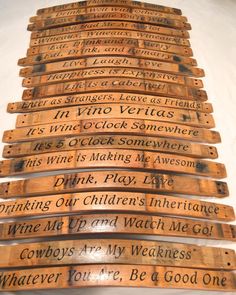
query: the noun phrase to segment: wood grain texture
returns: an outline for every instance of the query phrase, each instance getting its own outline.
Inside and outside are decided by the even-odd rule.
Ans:
[[[0,211],[0,218],[9,219],[15,216],[17,220],[0,223],[0,240],[33,239],[46,238],[45,242],[25,243],[0,246],[0,268],[11,268],[10,272],[0,271],[0,291],[10,290],[65,288],[89,286],[115,286],[164,287],[205,290],[236,291],[236,276],[231,270],[236,270],[235,252],[229,249],[159,241],[132,240],[130,234],[143,235],[195,238],[235,241],[236,225],[215,223],[208,220],[230,221],[235,219],[233,207],[191,199],[193,195],[221,198],[229,195],[227,183],[206,178],[223,179],[226,175],[224,164],[203,160],[217,158],[217,148],[199,143],[215,143],[220,141],[219,133],[208,129],[214,127],[211,104],[205,103],[207,96],[201,80],[193,78],[204,77],[204,71],[197,67],[188,39],[191,27],[179,10],[161,6],[121,0],[89,0],[80,4],[75,3],[39,10],[38,15],[30,19],[28,29],[33,31],[27,57],[19,60],[19,65],[28,67],[21,70],[24,87],[31,88],[23,92],[22,101],[11,104],[7,108],[12,112],[27,110],[25,114],[17,116],[16,129],[5,131],[3,140],[10,143],[20,143],[6,146],[3,155],[11,159],[0,161],[0,177],[33,174],[27,179],[0,183]],[[98,96],[104,94],[106,102],[79,103],[79,98],[91,96],[91,92]],[[87,233],[95,238],[99,233],[110,234],[124,234],[120,241],[107,235],[107,239],[88,239]],[[122,92],[129,96],[135,91],[136,96],[131,103],[119,101]],[[145,106],[135,101],[141,97],[155,97],[152,104]],[[107,93],[113,93],[116,100],[110,103]],[[154,106],[157,95],[162,95],[160,104]],[[39,172],[47,172],[41,177],[34,177]],[[182,217],[200,218],[205,220],[187,219]],[[118,104],[125,112],[118,112]],[[122,29],[120,19],[125,20]],[[138,146],[141,138],[142,147]]]
[[[181,64],[177,64],[159,61],[126,57],[113,56],[107,57],[91,57],[78,59],[74,60],[58,61],[58,62],[35,65],[30,67],[26,67],[20,70],[20,76],[24,77],[28,77],[67,71],[91,68],[92,69],[104,67],[111,67],[122,68],[126,67],[128,69],[132,68],[155,71],[160,72],[164,72],[170,74],[183,76],[190,77],[194,77],[198,78],[204,76],[204,73],[202,69],[186,66]]]
[[[94,105],[102,103],[107,103],[111,104],[116,103],[140,104],[151,105],[180,109],[196,111],[206,113],[212,113],[213,109],[212,104],[209,103],[190,100],[186,100],[167,97],[144,95],[133,93],[119,92],[121,93],[111,92],[107,92],[99,93],[95,92],[91,92],[87,94],[80,94],[60,96],[45,98],[37,99],[26,101],[20,101],[9,103],[6,110],[10,113],[26,113],[38,111],[48,110],[50,109],[83,105]]]
[[[73,70],[85,69],[89,68],[114,67],[138,68],[142,69],[155,71],[169,73],[183,76],[200,78],[204,76],[204,72],[201,68],[196,68],[184,65],[152,60],[128,57],[110,56],[105,57],[92,57],[76,59],[43,64],[36,65],[29,67],[22,68],[20,71],[20,76],[24,77],[28,77],[58,72]]]
[[[130,21],[144,23],[146,24],[159,25],[170,28],[173,28],[185,30],[190,30],[191,28],[190,24],[183,21],[170,19],[168,18],[152,16],[148,16],[138,15],[130,13],[120,12],[112,12],[111,12],[83,14],[79,14],[75,16],[71,16],[59,18],[52,19],[40,20],[28,25],[28,30],[31,31],[47,29],[57,27],[85,22],[109,20],[118,20],[122,19],[125,21]]]
[[[82,48],[65,50],[65,49],[48,52],[19,59],[18,61],[18,65],[23,66],[28,66],[36,64],[40,64],[57,61],[70,59],[74,59],[82,57],[95,56],[102,56],[111,55],[118,56],[144,58],[163,61],[166,61],[179,64],[194,66],[198,65],[197,64],[196,60],[192,58],[178,55],[178,53],[176,54],[148,49],[140,49],[133,46],[102,46],[83,46]]]
[[[102,77],[106,78],[111,77],[115,77],[122,78],[120,77],[133,78],[142,78],[146,80],[163,82],[183,85],[184,86],[194,88],[202,88],[203,84],[202,80],[196,79],[191,78],[179,75],[170,74],[154,71],[148,70],[144,70],[136,68],[128,69],[124,67],[123,68],[109,67],[100,68],[92,69],[83,69],[75,71],[68,71],[55,73],[46,75],[42,75],[25,78],[22,82],[22,86],[27,88],[32,87],[51,84],[56,83],[76,81],[80,80],[85,79],[93,78],[95,75],[97,79]]]
[[[217,149],[213,146],[203,145],[186,141],[169,139],[158,137],[153,137],[125,135],[95,135],[93,136],[60,137],[53,139],[49,139],[45,140],[41,139],[30,142],[26,142],[12,145],[5,145],[3,152],[3,157],[8,158],[16,158],[24,156],[35,155],[51,152],[68,151],[72,150],[101,149],[112,148],[116,149],[139,150],[157,152],[164,152],[200,158],[209,158],[214,159],[218,157]]]
[[[120,39],[126,38],[139,39],[148,41],[157,42],[175,45],[179,46],[183,46],[183,50],[186,47],[190,47],[190,41],[185,38],[178,37],[174,36],[170,36],[161,34],[136,31],[128,30],[130,31],[120,30],[111,29],[109,30],[100,30],[82,31],[75,33],[70,33],[53,36],[46,37],[34,39],[30,40],[30,47],[40,46],[53,44],[57,44],[61,42],[76,41],[85,39],[85,40],[89,39],[112,38],[122,38]]]
[[[26,243],[15,245],[0,246],[0,252],[1,256],[0,267],[8,268],[18,266],[18,267],[25,266],[27,267],[38,266],[85,264],[95,263],[111,263],[164,266],[169,266],[210,269],[235,270],[236,267],[235,254],[234,250],[224,248],[206,247],[188,244],[177,243],[156,241],[113,239],[81,239],[79,240],[74,240],[33,243]]]
[[[144,9],[156,11],[168,13],[170,14],[181,15],[182,13],[180,9],[156,4],[143,2],[126,0],[89,0],[87,1],[82,1],[71,3],[60,5],[53,6],[40,9],[37,10],[37,15],[45,15],[50,14],[54,12],[62,11],[70,9],[75,9],[87,7],[105,6],[109,5],[116,6],[122,6],[129,7],[144,8]]]
[[[59,123],[71,121],[94,119],[110,119],[114,118],[125,119],[134,119],[156,121],[184,124],[191,126],[209,128],[215,127],[214,120],[212,114],[204,113],[199,113],[194,111],[152,106],[121,104],[98,104],[100,105],[83,106],[63,108],[64,109],[58,108],[52,110],[35,112],[26,114],[21,114],[17,116],[16,125],[17,128],[22,127],[34,126],[36,125],[54,123]]]
[[[181,56],[192,56],[192,50],[188,47],[171,44],[164,43],[153,41],[137,39],[133,38],[134,39],[128,38],[101,38],[97,39],[93,38],[84,39],[80,40],[56,43],[47,45],[43,45],[31,47],[27,50],[27,56],[28,58],[37,54],[37,55],[45,53],[51,53],[58,50],[65,50],[69,51],[81,49],[86,53],[87,49],[82,49],[91,46],[112,46],[114,47],[119,46],[123,46],[128,47],[135,46],[136,49],[144,49],[164,52],[173,53],[177,54]],[[152,53],[150,50],[150,54]]]
[[[31,39],[43,38],[44,37],[64,34],[69,33],[73,33],[83,31],[99,30],[106,29],[116,29],[129,30],[145,32],[154,33],[185,38],[189,38],[189,33],[185,30],[181,30],[173,29],[155,25],[146,24],[124,21],[94,21],[96,22],[82,23],[80,24],[67,26],[51,29],[40,31],[31,32]],[[188,47],[189,50],[192,51],[191,48]]]
[[[180,15],[167,13],[144,9],[142,8],[136,8],[131,6],[127,7],[122,6],[122,5],[117,6],[109,5],[105,6],[89,7],[84,8],[70,9],[62,11],[54,12],[49,13],[51,14],[43,15],[39,15],[30,17],[29,21],[33,23],[37,23],[39,21],[43,21],[51,19],[56,19],[64,17],[73,16],[77,16],[98,13],[129,13],[137,15],[146,16],[148,16],[160,18],[165,18],[169,20],[177,21],[182,22],[188,22],[187,17]]]
[[[69,238],[71,235],[90,234],[102,233],[111,234],[135,234],[159,236],[172,236],[190,238],[210,239],[236,241],[236,226],[231,224],[207,222],[208,221],[194,221],[190,219],[186,219],[173,217],[165,217],[149,215],[131,214],[106,214],[102,213],[94,214],[95,213],[87,215],[59,216],[51,218],[44,218],[29,220],[22,220],[15,222],[9,222],[0,224],[0,240],[25,239],[47,237],[55,237],[65,236]]]
[[[97,78],[82,80],[71,82],[58,83],[47,85],[38,86],[36,87],[27,89],[23,91],[22,100],[38,99],[37,98],[75,93],[86,93],[94,91],[122,91],[133,92],[134,90],[138,93],[145,94],[169,96],[172,97],[179,98],[183,97],[185,99],[204,101],[207,100],[207,96],[206,91],[200,89],[187,87],[179,85],[174,85],[174,84],[148,80],[142,79],[133,79],[119,78],[113,77],[115,78],[107,78],[101,79]]]
[[[0,219],[42,216],[71,213],[105,212],[112,212],[117,213],[117,211],[125,213],[148,213],[154,215],[173,215],[173,209],[175,216],[191,217],[208,220],[229,221],[235,221],[235,216],[233,207],[227,205],[199,200],[190,198],[176,197],[168,195],[153,194],[149,194],[137,192],[127,192],[125,188],[121,191],[96,191],[77,193],[29,197],[20,198],[10,201],[6,200],[0,203]]]
[[[4,199],[15,197],[22,197],[42,195],[64,193],[68,193],[90,191],[121,191],[123,190],[135,192],[156,193],[185,194],[209,197],[225,197],[229,195],[227,184],[221,181],[216,181],[207,179],[184,176],[159,173],[153,173],[123,170],[98,170],[92,171],[93,170],[86,172],[72,173],[50,176],[38,177],[15,181],[0,183],[0,197]]]
[[[30,141],[41,138],[42,139],[65,136],[70,136],[88,134],[122,134],[137,135],[160,136],[169,138],[173,138],[208,143],[219,143],[221,140],[219,132],[207,129],[165,122],[131,119],[87,119],[89,120],[75,121],[70,121],[62,123],[52,123],[23,128],[24,127],[5,131],[3,135],[3,142],[8,143]]]
[[[55,267],[39,268],[27,270],[5,271],[1,273],[1,280],[0,291],[36,290],[57,289],[63,288],[64,289],[87,287],[131,287],[166,288],[205,290],[211,291],[211,290],[224,292],[236,290],[235,279],[235,273],[226,271],[218,271],[171,267],[144,266],[115,264],[111,265],[93,265],[87,265],[64,267]],[[16,282],[13,285],[12,281]]]
[[[77,150],[62,152],[54,152],[8,160],[0,161],[0,177],[4,177],[8,176],[30,174],[41,172],[67,170],[73,170],[93,168],[115,168],[143,170],[155,172],[171,172],[195,175],[199,176],[212,177],[218,179],[226,178],[226,173],[225,166],[220,163],[165,153],[158,153],[154,152],[117,149],[95,150],[90,148],[83,151]]]

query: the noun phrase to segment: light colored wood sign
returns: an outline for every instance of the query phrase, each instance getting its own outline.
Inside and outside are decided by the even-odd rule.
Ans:
[[[64,267],[53,267],[18,270],[12,271],[5,271],[0,274],[1,283],[0,284],[0,291],[7,291],[59,289],[66,289],[86,287],[135,287],[164,288],[191,289],[213,291],[219,291],[223,292],[236,290],[235,276],[235,272],[223,271],[204,270],[192,268],[163,267],[159,266],[124,265],[116,264],[109,265],[104,264],[100,265],[92,264],[94,265],[87,265]]]
[[[149,9],[155,11],[163,12],[171,14],[181,15],[182,13],[180,9],[170,7],[166,6],[149,3],[136,1],[124,0],[90,0],[86,1],[82,1],[71,3],[60,5],[48,7],[40,9],[37,10],[37,15],[45,15],[50,14],[54,12],[62,11],[72,9],[77,9],[85,7],[108,6],[106,5],[131,7],[142,8],[149,10]]]
[[[190,198],[180,198],[167,195],[139,193],[135,192],[126,192],[124,188],[122,191],[115,192],[111,191],[104,191],[63,194],[51,195],[38,197],[22,198],[9,201],[4,201],[0,203],[0,219],[11,218],[17,218],[34,216],[42,216],[71,213],[86,213],[90,211],[103,211],[121,212],[148,213],[157,215],[173,215],[173,210],[175,215],[176,216],[180,216],[198,218],[209,220],[232,221],[236,220],[233,207],[227,205],[203,201]]]
[[[24,156],[35,155],[51,152],[66,151],[75,150],[96,149],[113,148],[117,149],[140,150],[158,152],[166,152],[199,158],[209,158],[214,159],[218,157],[217,149],[213,146],[203,145],[187,141],[170,139],[158,137],[154,137],[125,135],[95,135],[91,136],[61,137],[45,140],[41,139],[12,145],[5,145],[3,152],[3,157],[8,158],[16,158]]]
[[[22,114],[17,116],[16,127],[24,127],[37,125],[41,124],[56,123],[81,120],[109,118],[149,120],[185,124],[191,126],[210,128],[215,126],[212,114],[204,113],[200,113],[193,111],[169,108],[142,105],[116,104],[101,104],[93,106],[94,105],[63,108],[59,108],[48,111],[32,112],[34,113]]]
[[[213,109],[212,104],[208,103],[203,103],[198,101],[178,99],[167,97],[144,95],[133,93],[119,92],[105,92],[101,93],[96,92],[92,92],[87,94],[80,94],[60,96],[24,101],[13,102],[8,104],[7,111],[10,113],[24,113],[47,110],[55,108],[94,104],[107,103],[111,104],[116,103],[140,104],[151,105],[181,109],[196,111],[206,113],[212,113]]]
[[[144,170],[182,173],[216,178],[221,179],[226,177],[226,171],[224,165],[220,163],[210,161],[191,158],[172,154],[130,150],[120,149],[108,149],[102,150],[87,149],[84,151],[77,150],[62,152],[56,152],[36,155],[9,160],[0,161],[0,177],[4,177],[14,175],[21,175],[25,174],[49,171],[70,170],[93,168],[122,168]]]
[[[95,134],[120,134],[137,135],[160,136],[170,138],[174,138],[209,143],[219,143],[221,140],[219,132],[202,128],[193,127],[185,125],[180,125],[172,123],[154,121],[131,119],[87,119],[89,120],[75,121],[70,121],[62,123],[52,123],[47,125],[45,124],[29,127],[10,130],[5,131],[3,135],[3,142],[8,143],[27,141],[31,141],[37,139],[43,139],[56,137]]]
[[[118,77],[137,78],[141,78],[146,79],[152,81],[157,81],[178,84],[186,86],[194,87],[195,83],[198,85],[202,84],[202,81],[200,80],[177,75],[169,74],[148,70],[137,69],[117,68],[113,67],[111,68],[105,67],[107,68],[88,69],[84,69],[75,71],[68,71],[55,73],[46,75],[42,75],[25,78],[22,82],[22,86],[28,88],[37,86],[46,85],[71,81],[76,81],[84,79],[93,78],[96,74],[96,78]],[[189,83],[186,85],[185,83]]]
[[[104,68],[89,69],[85,69],[74,71],[68,71],[30,77],[23,79],[22,86],[27,88],[32,87],[57,83],[72,81],[76,81],[84,79],[93,78],[96,76],[97,79],[102,77],[106,78],[111,77],[116,77],[120,78],[124,77],[129,78],[139,78],[152,81],[157,81],[178,84],[188,87],[195,88],[202,88],[203,86],[202,80],[196,79],[191,78],[183,76],[170,74],[154,71],[148,70],[144,70],[136,68],[129,69],[129,68],[104,67]]]
[[[0,197],[4,199],[7,198],[32,196],[63,193],[67,193],[91,191],[126,191],[152,193],[167,193],[186,194],[209,197],[218,197],[220,198],[228,196],[228,188],[225,182],[211,180],[207,179],[169,174],[141,172],[124,170],[98,170],[89,172],[72,173],[42,177],[36,177],[22,180],[0,183]]]
[[[74,41],[63,42],[46,45],[37,46],[31,47],[27,50],[27,56],[29,57],[40,54],[45,53],[50,53],[59,50],[67,50],[67,52],[71,54],[74,51],[75,54],[77,49],[83,49],[83,53],[87,54],[88,50],[87,46],[114,46],[112,47],[121,46],[135,46],[135,48],[157,51],[173,53],[184,56],[192,56],[192,51],[190,47],[179,46],[177,45],[157,42],[153,41],[137,39],[125,38],[102,38],[97,39],[91,38],[93,39],[85,39]],[[114,51],[114,48],[110,50]],[[146,51],[148,52],[153,53],[150,51]]]
[[[236,267],[235,254],[234,250],[225,248],[207,247],[203,247],[195,245],[157,241],[114,239],[82,239],[78,240],[54,241],[51,242],[30,243],[15,245],[0,246],[0,267],[4,268],[25,266],[25,267],[40,266],[80,264],[103,263],[110,263],[151,265],[160,266],[193,267],[207,269],[235,270]]]
[[[30,88],[23,91],[22,99],[27,100],[41,98],[51,96],[61,95],[73,93],[86,93],[94,91],[122,91],[133,92],[134,90],[138,93],[156,95],[161,95],[180,98],[183,97],[184,99],[197,100],[203,101],[207,100],[207,96],[206,91],[194,88],[168,83],[161,82],[142,79],[120,78],[112,77],[114,78],[108,78],[98,79],[93,78],[71,82],[58,83],[47,85],[38,86],[34,88]]]
[[[57,61],[61,60],[74,59],[82,57],[95,56],[104,56],[108,55],[113,56],[123,56],[152,59],[155,60],[166,61],[176,63],[180,63],[185,65],[196,66],[197,64],[195,59],[188,57],[184,57],[177,54],[170,53],[159,51],[147,49],[137,48],[133,46],[102,46],[83,46],[82,48],[65,50],[65,49],[48,52],[19,59],[17,64],[20,66],[28,66],[36,64],[40,64]]]
[[[31,33],[31,39],[35,39],[49,36],[58,35],[69,33],[73,33],[82,31],[95,30],[110,29],[108,30],[115,29],[130,30],[161,34],[166,35],[180,37],[185,38],[189,38],[189,33],[185,30],[180,30],[168,28],[160,26],[140,23],[120,21],[99,21],[95,22],[87,23],[76,24],[78,25],[73,25],[40,31],[36,31]],[[191,48],[188,49],[192,52]]]
[[[114,38],[126,38],[139,39],[148,41],[152,41],[164,43],[186,47],[190,46],[190,42],[187,39],[174,36],[171,36],[160,34],[143,32],[139,31],[116,30],[112,29],[108,30],[103,30],[82,31],[75,33],[63,34],[59,35],[40,38],[36,39],[32,39],[30,42],[30,47],[46,45],[63,42],[72,41],[76,41],[86,39]]]
[[[24,220],[16,222],[0,223],[0,240],[24,239],[35,238],[59,236],[68,236],[72,235],[100,233],[113,234],[135,234],[161,236],[173,236],[191,238],[195,238],[236,241],[236,226],[228,224],[216,223],[172,217],[165,217],[149,215],[131,214],[100,214],[69,216],[62,216],[29,220]]]
[[[148,24],[156,25],[160,25],[166,27],[179,29],[186,30],[190,30],[191,28],[190,24],[182,21],[165,18],[161,17],[137,15],[136,14],[121,12],[112,12],[111,12],[83,14],[80,14],[76,16],[71,16],[59,18],[52,19],[40,20],[28,25],[27,29],[30,31],[40,30],[52,28],[85,22],[101,21],[108,20],[120,20],[143,23]]]
[[[83,58],[72,60],[61,61],[57,62],[42,64],[35,65],[31,67],[26,67],[20,70],[20,76],[27,77],[35,76],[39,75],[52,73],[73,70],[86,69],[90,68],[113,67],[139,68],[142,69],[175,74],[190,77],[204,77],[204,72],[201,68],[196,68],[185,65],[152,60],[135,58],[128,57],[110,56],[104,57],[93,57]]]
[[[171,20],[183,22],[188,22],[187,17],[186,17],[182,15],[172,14],[139,8],[131,7],[125,7],[121,5],[117,6],[110,5],[108,4],[107,6],[89,7],[84,8],[70,9],[62,11],[54,12],[51,13],[46,15],[34,16],[30,17],[29,21],[34,23],[39,21],[43,21],[51,19],[56,19],[64,17],[73,16],[77,16],[98,13],[129,13],[137,15],[146,16],[150,16],[158,18],[165,18],[169,20]]]

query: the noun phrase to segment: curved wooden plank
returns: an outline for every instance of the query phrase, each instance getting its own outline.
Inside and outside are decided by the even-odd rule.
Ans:
[[[206,247],[188,244],[157,241],[114,239],[82,239],[78,240],[54,241],[49,242],[31,243],[15,245],[0,246],[0,267],[4,268],[15,267],[16,264],[19,267],[23,266],[27,267],[38,266],[85,264],[98,263],[112,263],[163,266],[169,266],[210,269],[235,270],[236,267],[235,254],[234,250],[222,248],[210,247]]]
[[[187,39],[179,37],[147,32],[126,30],[118,30],[112,29],[108,30],[100,30],[82,31],[75,33],[64,34],[34,39],[30,40],[30,47],[32,47],[53,44],[57,44],[61,42],[76,41],[85,39],[116,38],[126,38],[139,39],[149,41],[164,43],[181,46],[188,47],[190,46],[190,42]]]
[[[164,152],[200,158],[209,158],[214,159],[218,157],[217,149],[213,146],[203,145],[186,141],[169,139],[158,137],[149,137],[126,135],[95,135],[93,136],[60,137],[53,139],[49,139],[45,140],[41,139],[12,145],[5,145],[3,152],[3,157],[8,158],[16,158],[24,156],[35,155],[54,152],[76,150],[84,150],[89,148],[98,149],[104,149],[109,148],[133,150],[140,150],[156,152]]]
[[[8,176],[30,174],[41,172],[67,170],[73,170],[93,168],[113,168],[132,169],[159,172],[171,172],[209,177],[221,179],[226,177],[226,173],[225,166],[220,163],[165,153],[158,153],[154,152],[119,149],[109,149],[103,150],[86,149],[85,151],[76,150],[63,152],[57,152],[41,154],[34,156],[30,156],[7,160],[0,161],[0,177],[4,177]]]
[[[183,76],[198,77],[204,77],[204,71],[199,68],[195,68],[184,65],[152,60],[144,59],[140,59],[128,57],[110,56],[105,57],[91,57],[72,60],[61,61],[52,63],[41,64],[30,67],[26,67],[20,70],[20,76],[27,77],[35,76],[39,75],[72,70],[84,69],[88,68],[115,67],[138,68],[143,69],[174,74]]]
[[[108,55],[113,56],[124,56],[140,58],[144,58],[163,61],[168,61],[168,62],[192,66],[196,66],[197,64],[196,60],[192,58],[176,54],[148,49],[138,48],[134,46],[104,46],[100,45],[98,46],[83,46],[82,48],[72,49],[67,50],[65,49],[48,52],[30,56],[18,60],[18,65],[23,66],[28,66],[37,64],[41,64],[63,60],[77,59],[81,57],[98,56],[104,56]]]
[[[177,54],[181,56],[192,56],[192,50],[188,47],[181,46],[153,41],[131,38],[101,38],[97,39],[91,38],[86,39],[79,39],[75,41],[61,42],[47,45],[43,45],[31,47],[27,50],[27,56],[30,57],[37,54],[48,53],[59,50],[65,50],[69,51],[81,49],[90,46],[123,46],[128,47],[135,46],[135,48],[157,51],[173,53]]]
[[[221,141],[220,134],[216,131],[184,125],[173,124],[175,123],[153,121],[132,119],[95,119],[89,120],[75,121],[70,121],[62,123],[51,123],[47,125],[46,124],[23,128],[24,127],[5,131],[3,135],[3,142],[10,143],[26,141],[31,141],[40,138],[51,138],[60,136],[67,136],[87,134],[124,134],[137,135],[160,136],[170,138],[174,138],[207,143],[218,143]]]
[[[117,12],[106,12],[103,13],[80,14],[76,16],[58,18],[54,19],[40,20],[28,25],[28,30],[31,31],[40,30],[57,27],[85,22],[97,21],[108,20],[118,20],[122,19],[126,21],[138,22],[147,24],[160,25],[166,27],[186,30],[190,30],[191,28],[190,24],[182,21],[169,19],[167,18],[151,16],[145,16],[122,12],[121,13]]]
[[[90,69],[85,69],[74,71],[68,71],[30,77],[23,79],[22,86],[28,88],[37,86],[46,85],[57,83],[76,81],[84,79],[94,78],[93,77],[99,78],[104,77],[104,78],[113,77],[124,78],[122,77],[131,78],[142,78],[146,80],[163,82],[183,85],[184,86],[194,88],[202,88],[203,84],[202,80],[196,79],[191,78],[179,75],[176,75],[154,71],[148,70],[144,70],[136,68],[129,69],[125,68],[105,67],[104,68]]]
[[[90,14],[97,13],[129,13],[137,15],[148,16],[160,18],[165,18],[169,20],[177,21],[182,22],[188,22],[187,17],[186,17],[182,15],[172,14],[164,12],[155,11],[142,8],[138,8],[127,5],[129,7],[120,5],[114,6],[112,2],[110,5],[108,4],[105,6],[100,6],[92,7],[88,6],[85,8],[80,8],[64,10],[63,11],[51,12],[50,14],[44,15],[38,15],[36,16],[30,17],[29,21],[35,23],[33,22],[44,21],[50,19],[54,19],[71,16],[77,16]]]
[[[22,99],[27,100],[44,97],[68,94],[71,93],[85,93],[95,91],[122,91],[133,92],[134,88],[137,93],[145,94],[160,95],[187,99],[194,100],[198,100],[203,101],[207,100],[207,96],[206,91],[195,88],[186,87],[181,85],[176,85],[169,83],[147,80],[143,79],[121,78],[112,77],[114,78],[103,78],[105,79],[93,78],[71,82],[58,83],[47,85],[38,86],[36,87],[27,89],[23,91]]]
[[[133,93],[119,92],[105,92],[101,93],[96,92],[92,92],[87,94],[80,94],[60,96],[45,98],[23,101],[13,102],[8,104],[7,111],[10,113],[24,113],[47,110],[50,109],[83,105],[106,103],[112,104],[115,103],[141,104],[150,105],[180,109],[196,111],[206,113],[212,113],[213,109],[212,104],[208,103],[204,103],[194,100],[188,100],[178,99],[167,97],[144,95]]]
[[[236,241],[236,226],[231,224],[226,224],[187,219],[172,217],[165,217],[149,215],[125,214],[106,214],[102,213],[94,214],[95,213],[87,215],[59,216],[55,217],[35,219],[31,220],[22,220],[15,222],[9,222],[0,224],[0,240],[24,239],[52,237],[57,236],[57,237],[64,236],[70,238],[70,235],[91,234],[101,233],[112,234],[134,234],[143,235],[164,236],[207,239]]]
[[[166,288],[189,289],[215,291],[236,291],[235,276],[234,272],[193,269],[170,267],[145,266],[112,264],[114,265],[98,265],[87,265],[64,267],[52,267],[31,269],[29,270],[5,271],[0,274],[1,281],[0,286],[0,291],[40,290],[53,289],[63,289],[91,287],[133,287]]]
[[[85,213],[98,211],[131,213],[148,213],[154,215],[173,215],[178,216],[198,218],[208,220],[231,221],[235,221],[235,216],[233,207],[223,204],[203,201],[190,198],[176,197],[168,195],[151,194],[132,192],[127,192],[124,190],[115,192],[113,191],[96,191],[79,193],[61,194],[42,196],[38,197],[20,198],[9,201],[2,201],[0,204],[0,219],[12,218],[16,218],[42,216],[71,213]],[[235,231],[231,230],[232,234]]]
[[[94,119],[109,119],[113,118],[126,119],[132,119],[156,121],[185,124],[191,126],[210,128],[215,127],[213,116],[211,114],[194,112],[194,111],[176,109],[170,108],[150,106],[140,105],[118,104],[98,104],[100,105],[83,106],[54,109],[53,110],[36,112],[18,115],[16,122],[16,127],[24,127],[33,126],[41,124],[59,123],[71,121]]]
[[[123,170],[98,170],[94,171],[72,173],[51,176],[39,177],[15,181],[0,183],[0,197],[3,198],[22,197],[40,195],[77,192],[86,191],[121,191],[123,190],[135,192],[156,193],[170,193],[195,195],[209,197],[224,197],[228,196],[228,188],[225,182],[209,180],[209,179],[198,178],[169,174],[143,172]]]
[[[180,9],[170,7],[151,3],[142,2],[126,0],[90,0],[86,1],[82,1],[71,3],[59,5],[43,8],[37,10],[37,15],[42,15],[49,14],[53,12],[62,11],[70,9],[74,9],[84,7],[94,7],[99,6],[114,5],[123,6],[144,8],[148,10],[158,11],[167,13],[172,14],[181,15],[182,13]]]
[[[83,31],[97,30],[106,29],[116,29],[129,30],[146,32],[166,35],[179,37],[184,38],[189,38],[189,34],[188,31],[184,30],[173,29],[155,25],[146,24],[124,21],[97,21],[93,22],[83,23],[80,24],[67,26],[51,29],[40,31],[36,31],[31,33],[31,39],[43,38],[44,37],[69,33],[73,33]],[[191,48],[187,48],[192,52]]]

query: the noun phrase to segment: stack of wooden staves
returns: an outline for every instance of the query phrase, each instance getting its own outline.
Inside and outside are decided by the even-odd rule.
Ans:
[[[127,0],[90,0],[41,9],[31,19],[28,28],[32,33],[27,56],[19,60],[24,88],[22,101],[8,104],[8,112],[17,114],[16,129],[5,131],[3,140],[6,144],[3,153],[4,159],[0,164],[1,177],[30,175],[25,179],[0,183],[0,196],[3,200],[0,204],[0,238],[3,242],[13,240],[14,244],[0,246],[0,291],[13,290],[68,288],[99,286],[121,286],[163,288],[175,288],[231,291],[236,289],[235,271],[236,265],[234,250],[225,248],[200,246],[204,239],[235,241],[235,226],[226,222],[235,220],[232,206],[212,202],[211,198],[228,197],[227,183],[220,181],[227,176],[224,165],[211,160],[217,158],[217,148],[211,144],[220,143],[220,134],[213,129],[212,105],[208,103],[201,78],[204,74],[193,57],[189,39],[190,25],[179,9]],[[182,238],[196,238],[192,244]],[[209,197],[210,201],[201,200],[200,196]],[[180,237],[167,240],[163,237]]]

